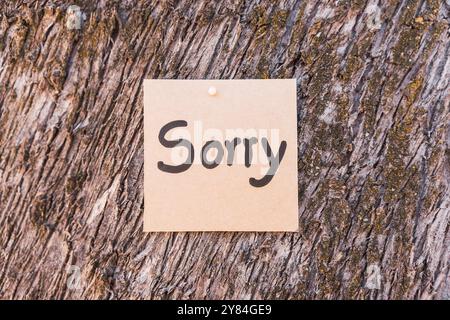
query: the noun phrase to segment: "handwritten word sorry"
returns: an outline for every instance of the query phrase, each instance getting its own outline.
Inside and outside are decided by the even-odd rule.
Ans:
[[[286,141],[281,141],[277,154],[272,154],[272,149],[266,137],[263,137],[259,142],[257,137],[244,138],[236,137],[229,140],[224,140],[224,147],[221,142],[217,140],[209,140],[201,147],[201,163],[207,169],[214,169],[223,161],[226,149],[226,164],[231,167],[234,161],[236,148],[239,144],[243,144],[245,151],[245,166],[250,167],[252,163],[253,152],[252,151],[252,146],[261,143],[269,164],[269,168],[267,172],[262,178],[258,179],[253,177],[249,178],[249,183],[254,187],[263,187],[269,183],[273,178],[278,169],[286,151],[287,144]],[[168,123],[161,128],[158,138],[160,143],[167,148],[183,147],[187,149],[188,154],[185,161],[178,165],[171,165],[160,161],[156,164],[160,170],[164,172],[176,174],[181,173],[189,169],[193,163],[195,154],[194,145],[187,139],[180,138],[175,140],[170,140],[166,139],[166,134],[172,129],[189,126],[186,120],[177,120]],[[215,150],[215,158],[208,161],[207,154]]]

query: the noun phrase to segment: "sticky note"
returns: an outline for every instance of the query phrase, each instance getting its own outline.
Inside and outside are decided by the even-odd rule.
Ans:
[[[297,125],[296,79],[278,79],[274,80],[144,80],[144,232],[213,231],[298,231]]]

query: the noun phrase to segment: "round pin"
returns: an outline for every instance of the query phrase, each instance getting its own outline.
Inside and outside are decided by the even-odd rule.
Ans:
[[[212,96],[216,95],[217,91],[215,87],[213,86],[211,86],[210,88],[209,86],[208,93],[211,97]]]

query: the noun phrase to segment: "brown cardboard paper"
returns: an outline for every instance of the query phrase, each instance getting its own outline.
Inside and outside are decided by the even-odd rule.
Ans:
[[[297,133],[296,84],[295,79],[276,80],[144,80],[144,231],[298,231],[297,155]],[[235,137],[241,140],[231,157]],[[191,151],[193,151],[193,161],[187,161]],[[262,179],[268,173],[271,164],[273,173]],[[184,139],[181,144],[173,147],[179,139]],[[169,172],[164,170],[183,170],[178,173]],[[202,148],[206,155],[202,164]],[[277,163],[277,153],[281,160]]]

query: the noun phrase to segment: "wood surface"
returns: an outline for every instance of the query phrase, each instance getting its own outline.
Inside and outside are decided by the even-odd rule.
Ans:
[[[153,1],[1,1],[0,8],[0,299],[183,299],[445,299],[450,297],[450,223],[449,0],[362,1],[313,1],[295,0],[273,1],[209,1],[205,0]],[[298,151],[299,233],[143,233],[143,79],[196,79],[297,78],[298,87]],[[68,5],[78,5],[81,28],[71,28]]]

